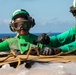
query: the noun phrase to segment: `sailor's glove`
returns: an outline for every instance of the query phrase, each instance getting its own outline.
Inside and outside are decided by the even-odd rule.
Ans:
[[[50,39],[48,35],[44,33],[39,36],[37,41],[42,44],[49,44],[50,43]]]
[[[45,47],[40,50],[41,55],[53,55],[57,54],[61,52],[61,49],[59,48],[53,48],[49,47]]]

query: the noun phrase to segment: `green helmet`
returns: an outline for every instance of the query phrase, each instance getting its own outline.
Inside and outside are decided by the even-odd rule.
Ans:
[[[28,12],[27,11],[23,9],[18,9],[20,10],[16,10],[13,14],[12,16],[12,20],[16,19],[17,17],[21,15],[22,16],[30,16]]]
[[[13,13],[11,22],[10,22],[9,26],[12,32],[13,30],[13,32],[17,31],[15,27],[14,28],[14,23],[16,18],[24,18],[30,23],[28,23],[31,29],[35,24],[35,22],[34,18],[31,17],[27,11],[23,9],[18,9],[20,10],[17,10]]]

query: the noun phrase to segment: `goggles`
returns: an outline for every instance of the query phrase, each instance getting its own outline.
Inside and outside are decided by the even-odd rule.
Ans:
[[[16,31],[20,30],[20,28],[24,28],[22,29],[27,30],[30,28],[30,22],[27,20],[19,20],[21,21],[13,22],[10,24],[12,28],[13,27]]]

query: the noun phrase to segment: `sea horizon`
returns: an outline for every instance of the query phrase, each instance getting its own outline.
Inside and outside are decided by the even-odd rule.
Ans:
[[[0,33],[0,38],[7,37],[8,36],[12,36],[10,37],[16,36],[17,33]],[[53,33],[47,34],[50,36],[57,35],[61,33],[62,32],[57,32],[59,33]],[[38,36],[43,33],[31,33]]]

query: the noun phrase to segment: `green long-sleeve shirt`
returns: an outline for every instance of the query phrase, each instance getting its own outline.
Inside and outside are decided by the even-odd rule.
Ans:
[[[35,45],[34,42],[36,39],[37,41],[37,36],[29,33],[30,34],[28,34],[25,36],[23,36],[19,35],[12,38],[10,38],[0,43],[0,51],[8,51],[12,49],[17,49],[21,51],[22,52],[24,52],[28,50],[31,46]]]
[[[62,48],[60,49],[64,52],[67,52],[71,50],[76,49],[76,43],[75,39],[76,33],[76,26],[73,27],[67,31],[55,36],[50,37],[51,41],[50,45],[51,43],[51,47],[57,47]]]
[[[21,51],[21,53],[23,53],[28,50],[29,50],[29,48],[33,46],[37,46],[41,48],[42,48],[43,45],[38,43],[36,43],[38,36],[34,35],[30,33],[28,34],[23,36],[21,35],[16,36],[12,38],[10,38],[0,43],[0,51],[9,51],[13,49],[16,49]]]

